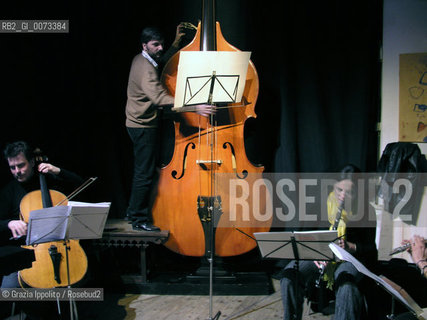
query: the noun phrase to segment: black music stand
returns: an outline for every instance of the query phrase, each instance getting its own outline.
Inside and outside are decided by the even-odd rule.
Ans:
[[[336,230],[325,230],[323,231],[312,231],[290,232],[264,232],[254,233],[262,258],[291,259],[295,261],[294,269],[296,274],[295,285],[295,296],[298,296],[299,268],[299,260],[322,261],[333,261],[335,258],[328,245],[339,238]]]
[[[26,241],[26,245],[33,245],[46,242],[68,240],[74,239],[78,240],[87,239],[95,239],[102,238],[102,235],[109,211],[110,203],[96,206],[60,206],[52,207],[31,211],[28,224],[28,229]]]
[[[336,230],[324,230],[320,231],[310,231],[288,232],[262,232],[254,233],[254,235],[263,258],[273,258],[284,259],[305,260],[330,261],[335,260],[334,256],[329,247],[330,243],[335,241],[339,238]]]
[[[184,94],[183,106],[188,106],[200,104],[197,98],[199,96],[207,96],[207,100],[202,102],[210,104],[215,103],[232,103],[236,102],[237,89],[239,84],[240,76],[238,75],[218,75],[213,70],[211,75],[191,77],[187,77]],[[221,88],[221,94],[215,94],[213,88]],[[228,89],[224,83],[227,82],[231,82],[231,87],[228,83]],[[203,81],[201,86],[195,85],[200,81]],[[218,100],[217,96],[221,97]]]
[[[333,243],[329,245],[335,256],[341,260],[347,261],[353,264],[354,267],[361,273],[367,276],[372,279],[387,292],[389,293],[392,299],[392,307],[391,314],[387,316],[389,320],[390,319],[394,319],[394,301],[396,300],[400,301],[403,305],[419,319],[427,319],[427,310],[425,311],[407,294],[405,290],[390,280],[382,276],[378,276],[370,271],[360,262],[356,258],[346,251],[337,245]]]
[[[202,51],[194,52],[188,51],[180,52],[180,60],[178,68],[176,92],[174,106],[173,110],[178,110],[182,107],[186,107],[201,104],[228,103],[233,103],[241,101],[245,85],[250,53],[246,52]]]
[[[28,224],[28,229],[26,241],[26,245],[36,245],[42,243],[57,241],[62,241],[65,246],[68,288],[71,288],[70,281],[68,249],[69,251],[68,240],[96,239],[102,238],[103,231],[107,218],[110,206],[110,202],[103,205],[99,206],[60,206],[52,207],[31,211]],[[70,295],[70,319],[74,320],[74,315],[78,320],[77,308],[72,295]],[[58,311],[60,314],[59,304],[58,300]]]

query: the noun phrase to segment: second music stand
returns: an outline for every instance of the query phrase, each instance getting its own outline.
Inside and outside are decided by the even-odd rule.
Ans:
[[[102,205],[92,206],[59,206],[46,208],[30,212],[26,244],[29,245],[35,245],[48,242],[57,241],[62,241],[65,248],[66,255],[67,277],[68,288],[71,288],[69,268],[68,246],[69,240],[94,239],[102,238],[103,231],[110,207],[110,203],[106,203]],[[70,316],[71,320],[78,319],[77,308],[74,300],[70,294]],[[59,302],[58,304],[58,312],[59,310]]]
[[[324,231],[312,231],[290,232],[266,232],[254,233],[262,258],[292,259],[296,262],[294,268],[296,273],[295,286],[295,296],[298,297],[299,267],[299,260],[324,261],[332,261],[336,259],[329,247],[330,243],[335,241],[339,238],[336,230],[326,230]]]
[[[283,259],[306,260],[312,260],[327,261],[334,260],[334,255],[329,247],[329,243],[336,241],[339,238],[336,230],[325,230],[323,231],[310,231],[288,232],[264,232],[254,233],[254,235],[263,258],[276,258]]]

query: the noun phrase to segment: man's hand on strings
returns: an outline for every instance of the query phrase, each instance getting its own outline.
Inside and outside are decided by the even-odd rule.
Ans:
[[[60,168],[57,167],[52,165],[53,164],[45,163],[40,163],[38,167],[38,171],[42,173],[49,173],[57,175],[60,173]]]
[[[199,104],[201,105],[196,105],[196,109],[195,112],[200,115],[206,117],[207,117],[212,114],[215,114],[216,110],[216,107],[213,105],[203,104]]]
[[[14,238],[16,238],[20,236],[26,235],[27,231],[27,224],[24,222],[20,220],[10,220],[8,224],[8,228],[10,229]]]

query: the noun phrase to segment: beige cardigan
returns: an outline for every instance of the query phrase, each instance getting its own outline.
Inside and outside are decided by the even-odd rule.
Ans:
[[[125,111],[126,115],[126,126],[134,128],[156,127],[158,123],[157,114],[157,106],[172,105],[174,102],[174,98],[169,95],[167,91],[160,82],[157,70],[141,53],[134,57],[132,63],[129,78],[127,92],[128,97]]]

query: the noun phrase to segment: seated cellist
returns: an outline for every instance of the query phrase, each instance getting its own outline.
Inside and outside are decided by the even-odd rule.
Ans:
[[[76,174],[48,163],[41,162],[36,169],[36,166],[33,151],[26,142],[18,141],[7,145],[4,150],[4,156],[14,179],[4,186],[0,192],[0,225],[1,237],[6,239],[13,238],[18,238],[26,235],[27,231],[27,224],[20,219],[20,205],[21,201],[26,194],[35,190],[40,189],[39,181],[36,172],[44,173],[51,186],[57,189],[63,189],[74,188],[82,183],[83,179]],[[4,276],[1,285],[2,288],[14,288],[19,287],[17,272]]]

